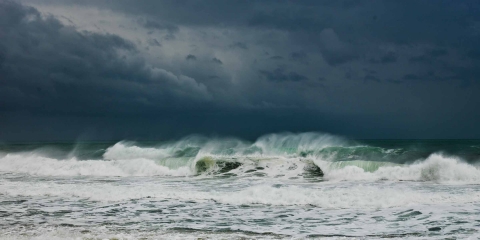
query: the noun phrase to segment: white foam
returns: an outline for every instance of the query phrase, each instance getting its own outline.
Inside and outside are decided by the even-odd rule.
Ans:
[[[440,191],[432,192],[414,188],[410,185],[401,185],[397,183],[387,184],[374,184],[338,183],[331,185],[312,185],[306,186],[298,185],[278,187],[272,184],[262,184],[241,188],[237,188],[227,191],[209,187],[192,189],[189,184],[171,185],[162,182],[148,181],[124,184],[98,182],[82,183],[84,182],[68,183],[40,182],[20,182],[0,181],[0,194],[16,197],[21,196],[38,196],[59,197],[65,199],[77,198],[103,202],[118,201],[123,201],[148,197],[160,200],[167,199],[189,201],[215,201],[227,204],[239,205],[248,204],[287,205],[313,205],[324,208],[383,208],[427,204],[446,204],[453,203],[457,204],[478,202],[480,198],[480,192],[442,190]]]
[[[164,166],[157,165],[154,161],[147,159],[113,160],[109,161],[101,160],[77,160],[73,158],[66,160],[59,160],[45,157],[29,153],[23,154],[8,154],[0,158],[0,171],[19,173],[24,173],[32,175],[51,176],[185,176],[193,174],[189,167],[184,167],[174,170],[168,168]]]
[[[401,166],[384,166],[373,172],[367,172],[361,168],[354,166],[347,166],[341,169],[330,169],[328,162],[317,161],[316,163],[325,171],[325,179],[333,181],[377,180],[396,180],[419,181],[449,182],[452,183],[476,183],[480,182],[480,169],[477,167],[464,162],[457,158],[444,156],[440,154],[433,154],[426,159],[412,164]]]
[[[143,158],[144,159],[154,159],[152,160],[164,158],[168,156],[168,152],[166,149],[149,147],[140,147],[130,144],[126,142],[119,142],[112,146],[107,149],[103,156],[105,159],[114,160],[126,160]]]
[[[297,134],[290,133],[270,134],[261,137],[253,143],[234,138],[208,138],[194,135],[186,137],[178,141],[164,143],[155,147],[139,147],[134,145],[134,143],[124,142],[120,142],[108,148],[104,155],[105,159],[119,160],[139,158],[153,159],[155,160],[169,156],[177,150],[181,150],[190,147],[199,147],[198,157],[213,155],[222,156],[220,155],[237,156],[254,156],[259,154],[263,156],[281,156],[285,157],[306,150],[318,150],[325,147],[332,146],[342,146],[346,144],[346,141],[338,137],[326,134],[310,132]]]
[[[296,154],[301,151],[314,150],[318,150],[325,147],[332,146],[341,146],[346,145],[346,140],[339,137],[327,134],[311,132],[296,134],[291,133],[269,134],[262,136],[252,145],[261,148],[263,153],[267,155],[273,155],[286,154],[289,149],[294,150]]]
[[[378,186],[351,186],[347,188],[321,188],[315,189],[293,186],[281,188],[277,188],[265,185],[251,187],[235,193],[216,197],[217,200],[224,203],[237,204],[260,204],[283,205],[313,205],[325,208],[383,208],[414,205],[421,204],[457,203],[474,202],[480,200],[480,193],[474,193],[462,195],[453,194],[445,192],[433,193],[428,193],[400,187],[394,188]]]
[[[148,239],[175,240],[187,240],[210,239],[232,240],[241,239],[279,239],[275,236],[261,235],[256,235],[252,233],[246,234],[241,233],[204,232],[200,231],[192,232],[182,232],[163,230],[158,229],[146,232],[140,231],[127,232],[121,231],[116,231],[103,226],[83,228],[53,227],[38,226],[37,228],[31,230],[21,229],[13,229],[17,231],[0,230],[0,240],[62,240],[69,239],[74,240],[97,239],[107,240],[120,239],[125,240]]]
[[[20,182],[0,181],[0,194],[15,197],[23,196],[42,197],[57,197],[67,199],[76,198],[102,202],[114,202],[145,198],[160,199],[171,199],[186,200],[209,201],[216,192],[209,192],[195,191],[185,186],[168,186],[162,182],[148,181],[143,181],[120,184],[116,183],[94,182],[57,183],[55,182]]]

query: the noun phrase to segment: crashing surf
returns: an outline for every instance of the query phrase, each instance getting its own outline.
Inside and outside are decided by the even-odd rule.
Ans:
[[[363,144],[326,134],[313,133],[291,134],[267,134],[253,143],[232,138],[209,138],[198,136],[190,136],[178,141],[164,143],[154,146],[145,146],[132,142],[121,141],[106,148],[100,159],[79,159],[71,152],[64,158],[56,158],[46,155],[44,150],[6,153],[0,155],[0,171],[23,173],[34,175],[84,176],[238,176],[287,178],[292,179],[298,178],[337,181],[370,180],[471,182],[480,181],[480,171],[477,166],[467,163],[458,157],[440,153],[432,153],[424,158],[411,158],[407,163],[403,159],[413,154],[407,148],[385,148]]]

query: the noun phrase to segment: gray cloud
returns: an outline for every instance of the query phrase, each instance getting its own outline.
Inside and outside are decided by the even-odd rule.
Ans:
[[[350,39],[359,36],[373,40],[379,39],[401,43],[426,42],[474,43],[473,38],[463,39],[459,36],[472,36],[471,28],[478,20],[478,2],[471,0],[464,1],[460,4],[447,0],[440,0],[435,2],[410,0],[402,1],[389,1],[385,2],[364,0],[360,1],[341,0],[337,1],[324,1],[308,0],[298,1],[293,4],[289,1],[240,1],[236,0],[227,2],[207,0],[202,1],[186,0],[179,2],[174,0],[133,2],[126,0],[109,1],[105,0],[40,0],[44,3],[55,5],[71,5],[94,6],[105,9],[125,12],[130,14],[147,16],[153,19],[158,18],[158,22],[168,22],[181,25],[200,26],[210,26],[221,25],[231,27],[257,27],[269,29],[279,29],[288,31],[319,32],[326,28],[332,28],[340,35]]]
[[[5,119],[13,119],[24,111],[34,122],[35,116],[27,114],[44,114],[44,119],[73,119],[77,116],[102,116],[106,119],[131,119],[111,125],[117,130],[150,120],[148,125],[162,134],[176,132],[166,127],[155,127],[156,123],[179,127],[185,134],[199,132],[226,134],[242,134],[247,129],[256,133],[285,130],[294,131],[318,130],[364,137],[431,137],[440,132],[448,136],[470,136],[479,133],[477,107],[480,103],[479,85],[480,67],[478,36],[472,29],[480,20],[477,1],[364,1],[225,1],[191,0],[173,1],[41,0],[23,0],[24,5],[9,1],[0,0],[0,110]],[[463,132],[445,119],[457,120],[472,130]],[[0,132],[17,128],[14,121],[0,123]],[[286,124],[270,124],[279,119],[288,119]],[[393,130],[383,132],[377,129],[378,124]],[[93,8],[100,11],[96,20]]]
[[[406,80],[419,80],[420,78],[420,77],[414,74],[407,74],[403,76],[403,79]]]
[[[165,23],[161,23],[154,21],[150,20],[146,20],[143,22],[143,26],[148,29],[163,30],[167,31],[172,34],[178,32],[179,30],[178,26],[176,26],[172,24]]]
[[[432,62],[432,60],[429,56],[425,55],[419,55],[421,56],[417,56],[409,58],[409,62],[414,63],[427,63],[427,64]]]
[[[426,54],[432,57],[439,57],[448,55],[448,51],[444,49],[439,48],[437,49],[433,49],[427,50]]]
[[[357,56],[349,45],[341,41],[335,32],[331,29],[324,29],[320,34],[319,38],[321,45],[322,53],[325,59],[329,64],[334,66],[336,65],[345,63],[354,60]]]
[[[217,58],[213,58],[212,60],[213,62],[221,65],[222,64],[224,63],[219,59]]]
[[[293,61],[299,62],[303,64],[308,64],[308,55],[304,52],[292,52],[290,55],[290,59]]]
[[[280,68],[276,68],[276,69],[272,71],[260,70],[259,73],[264,76],[267,80],[274,82],[298,82],[308,80],[308,78],[307,77],[292,71],[287,73],[286,73],[284,69]]]
[[[197,56],[191,54],[187,55],[186,60],[190,60],[194,61],[198,59],[195,57]]]
[[[388,53],[381,58],[380,61],[382,63],[393,63],[397,61],[397,55],[395,53],[391,52]]]
[[[2,47],[2,62],[0,70],[2,88],[0,98],[3,103],[1,107],[4,111],[13,111],[17,109],[29,110],[35,112],[43,112],[99,114],[103,111],[131,112],[170,107],[162,103],[168,99],[170,106],[191,101],[207,101],[211,98],[205,85],[197,82],[192,78],[180,74],[176,75],[164,69],[150,66],[140,57],[134,44],[116,35],[79,31],[73,27],[65,26],[53,17],[43,17],[35,8],[25,7],[13,2],[0,1],[0,22],[2,29],[0,40]]]
[[[363,78],[364,82],[372,81],[379,82],[380,82],[380,78],[379,80],[375,75],[370,74],[366,74],[368,75],[365,75],[364,80]]]
[[[156,39],[149,39],[148,42],[150,46],[160,47],[162,46],[160,42]]]
[[[230,48],[238,48],[242,49],[247,50],[248,48],[246,44],[241,42],[237,42],[235,43],[230,45]]]
[[[472,59],[476,60],[480,60],[480,50],[476,49],[474,50],[472,50],[468,51],[467,56]]]

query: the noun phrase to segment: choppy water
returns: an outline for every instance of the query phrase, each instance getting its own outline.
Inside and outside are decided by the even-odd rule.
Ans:
[[[480,140],[395,140],[355,141],[318,133],[298,134],[273,134],[264,136],[253,142],[229,138],[218,139],[193,136],[175,142],[153,143],[120,142],[116,143],[32,143],[0,145],[0,239],[194,239],[199,238],[226,239],[251,238],[271,239],[288,238],[346,238],[375,239],[387,238],[408,239],[478,239],[480,235]]]

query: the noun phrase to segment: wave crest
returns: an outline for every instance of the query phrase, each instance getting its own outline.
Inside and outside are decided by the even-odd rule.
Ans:
[[[464,162],[457,158],[445,156],[441,154],[433,154],[424,160],[419,160],[412,164],[400,165],[380,166],[377,170],[370,172],[365,169],[358,166],[351,165],[340,168],[331,167],[327,164],[323,164],[326,171],[325,178],[329,180],[393,180],[416,181],[452,182],[465,182],[478,183],[480,180],[480,169],[473,165]]]
[[[254,142],[248,142],[233,138],[209,138],[198,136],[190,136],[174,142],[168,142],[148,147],[125,141],[119,142],[105,149],[102,158],[97,160],[79,160],[75,157],[65,157],[58,159],[45,155],[40,151],[0,154],[0,171],[24,173],[36,175],[71,176],[85,175],[100,176],[181,176],[229,174],[231,176],[247,176],[297,178],[319,178],[323,176],[323,180],[338,181],[369,180],[394,180],[448,182],[480,182],[480,169],[457,158],[436,153],[419,157],[417,152],[403,148],[385,148],[360,144],[327,134],[313,133],[284,133],[264,135]],[[401,164],[400,158],[408,158],[412,164]]]

